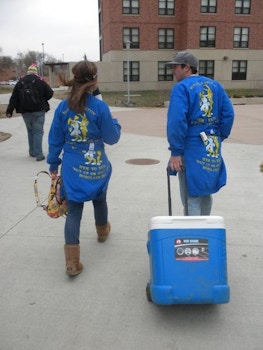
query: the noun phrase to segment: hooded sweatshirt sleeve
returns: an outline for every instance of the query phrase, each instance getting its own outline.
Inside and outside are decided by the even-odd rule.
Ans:
[[[170,151],[172,156],[179,156],[184,154],[184,142],[187,132],[187,127],[188,99],[188,94],[186,89],[183,84],[175,85],[171,92],[170,100],[167,117],[167,135],[169,146]]]
[[[100,101],[99,107],[100,111],[99,127],[101,132],[101,136],[104,142],[110,145],[112,145],[118,142],[120,138],[121,134],[121,127],[117,119],[112,117],[112,115],[109,108],[106,103],[103,102],[105,101]]]
[[[51,125],[48,137],[49,148],[49,152],[47,158],[47,163],[51,165],[50,166],[49,170],[51,171],[56,170],[61,163],[61,158],[59,157],[65,143],[65,133],[63,129],[61,110],[63,103],[62,101],[55,111],[54,117]]]
[[[226,93],[222,87],[222,99],[221,97],[222,106],[220,118],[219,122],[219,126],[221,135],[221,139],[222,141],[227,138],[230,134],[234,121],[234,109],[232,103]]]

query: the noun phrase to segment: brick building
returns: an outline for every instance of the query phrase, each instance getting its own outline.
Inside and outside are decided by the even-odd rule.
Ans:
[[[206,75],[218,80],[227,88],[263,88],[263,72],[262,68],[263,56],[263,11],[262,0],[98,0],[101,62],[98,62],[100,77],[100,86],[102,90],[126,90],[127,80],[131,85],[131,89],[136,90],[170,89],[173,84],[173,76],[170,68],[165,66],[164,63],[171,60],[175,52],[181,50],[189,50],[199,58],[199,74]]]

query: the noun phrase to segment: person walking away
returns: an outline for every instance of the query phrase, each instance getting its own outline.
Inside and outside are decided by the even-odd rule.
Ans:
[[[184,207],[184,215],[210,215],[212,206],[212,194],[217,192],[220,188],[226,184],[226,170],[221,151],[221,144],[230,134],[233,125],[234,117],[234,112],[232,104],[223,87],[216,81],[204,76],[197,75],[198,60],[190,51],[181,51],[174,55],[173,61],[166,63],[172,66],[173,73],[177,81],[172,90],[170,96],[170,101],[167,116],[167,137],[171,154],[169,161],[169,167],[171,171],[178,172],[181,201]]]
[[[71,275],[78,275],[84,267],[80,261],[80,248],[79,244],[80,228],[84,203],[92,200],[94,209],[95,227],[99,242],[105,242],[110,232],[111,226],[108,220],[107,191],[112,171],[112,166],[105,152],[105,144],[113,145],[119,141],[121,131],[121,127],[117,120],[112,116],[107,104],[92,94],[97,88],[98,76],[96,63],[88,61],[80,61],[72,68],[73,80],[62,79],[64,85],[71,86],[69,96],[59,104],[55,112],[48,136],[49,150],[46,163],[50,164],[49,170],[52,177],[58,175],[58,169],[61,163],[61,174],[68,210],[64,229],[65,243],[64,248],[66,264],[66,274]],[[59,155],[63,152],[63,158]]]
[[[33,64],[28,67],[27,74],[19,80],[15,86],[9,101],[9,104],[6,111],[6,116],[11,119],[15,108],[17,113],[21,113],[26,126],[28,138],[29,151],[29,155],[36,158],[37,161],[41,161],[45,159],[42,148],[42,143],[44,131],[45,113],[50,109],[48,101],[53,97],[53,91],[51,88],[38,74],[38,70],[36,64]]]

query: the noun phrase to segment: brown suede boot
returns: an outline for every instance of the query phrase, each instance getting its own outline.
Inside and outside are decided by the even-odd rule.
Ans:
[[[98,235],[98,241],[100,242],[104,242],[107,238],[110,232],[111,226],[109,222],[106,222],[108,223],[102,226],[96,225],[95,223],[97,233]]]
[[[76,245],[65,244],[64,247],[65,256],[66,264],[66,273],[71,276],[73,276],[77,275],[82,272],[83,266],[81,262],[80,264],[80,247],[77,243]]]

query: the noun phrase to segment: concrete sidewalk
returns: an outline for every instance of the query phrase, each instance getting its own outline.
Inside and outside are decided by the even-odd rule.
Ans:
[[[165,170],[169,156],[165,134],[166,109],[111,109],[122,125],[122,137],[118,144],[107,147],[107,153],[113,165],[113,174],[108,191],[109,219],[112,225],[112,233],[104,245],[97,242],[94,225],[92,205],[86,202],[81,227],[81,260],[85,266],[83,272],[75,278],[68,278],[64,271],[63,233],[64,219],[50,219],[42,209],[36,207],[33,189],[34,177],[39,170],[48,170],[46,162],[37,162],[28,156],[26,132],[22,117],[0,120],[0,131],[9,133],[13,136],[0,144],[0,157],[1,161],[0,248],[1,263],[0,276],[0,350],[189,350],[194,348],[208,350],[261,350],[263,346],[263,274],[262,240],[263,174],[258,170],[263,158],[263,105],[235,106],[236,118],[232,136],[223,144],[223,153],[228,172],[228,185],[214,196],[213,215],[224,216],[227,233],[228,276],[231,293],[230,303],[222,305],[177,305],[166,307],[157,306],[147,301],[145,290],[149,277],[149,266],[146,244],[150,217],[168,214],[167,189]],[[179,200],[178,179],[172,180],[173,204],[173,215],[182,215],[182,207]],[[51,110],[46,116],[44,150],[47,150],[47,135],[58,100],[51,99]],[[126,160],[145,159],[160,161],[152,165],[132,165]]]

